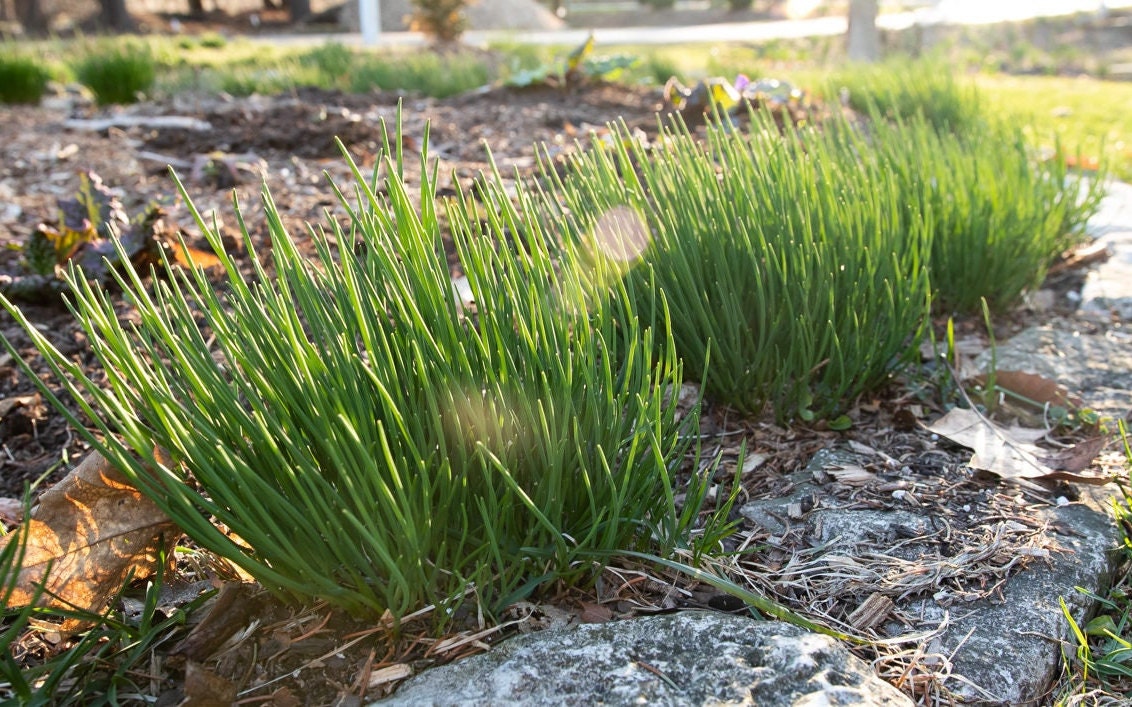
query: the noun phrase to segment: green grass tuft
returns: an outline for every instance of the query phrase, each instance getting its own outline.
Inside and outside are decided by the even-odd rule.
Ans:
[[[157,65],[154,55],[147,45],[131,42],[104,40],[88,47],[83,55],[72,65],[77,80],[90,89],[99,105],[135,103],[141,95],[151,90],[156,79]]]
[[[411,92],[438,98],[443,98],[485,85],[494,78],[487,64],[476,56],[461,53],[447,54],[424,52],[411,54],[390,56],[376,55],[360,55],[349,75],[348,89],[355,92],[365,92],[377,89],[384,91]]]
[[[46,91],[47,85],[50,75],[44,64],[31,57],[6,51],[0,53],[0,103],[13,104],[33,104],[38,103]]]
[[[846,400],[882,382],[909,355],[927,314],[927,219],[906,218],[900,191],[862,141],[848,126],[780,135],[768,115],[755,114],[750,134],[728,127],[709,127],[706,148],[679,125],[667,128],[650,149],[622,129],[615,131],[611,144],[571,158],[565,180],[548,168],[544,175],[563,208],[555,218],[568,225],[572,237],[596,249],[611,247],[623,253],[636,311],[656,311],[653,284],[666,298],[675,343],[692,379],[706,381],[706,396],[745,412],[758,413],[768,402],[780,419],[825,417],[837,414]]]
[[[828,75],[824,92],[829,100],[837,100],[844,96],[852,109],[865,114],[876,113],[888,119],[910,119],[920,115],[938,131],[952,131],[958,134],[974,128],[982,122],[985,112],[981,96],[973,86],[957,81],[950,69],[933,61],[923,60],[910,63],[854,64]]]
[[[899,183],[905,205],[912,208],[909,220],[928,213],[932,231],[930,268],[936,311],[976,313],[984,299],[993,311],[1002,311],[1017,303],[1023,293],[1040,286],[1050,265],[1060,254],[1082,241],[1085,221],[1097,210],[1103,191],[1104,174],[1085,183],[1080,172],[1069,168],[1061,152],[1041,161],[1018,129],[982,119],[958,133],[940,131],[921,116],[891,124],[877,118],[872,123],[871,149],[880,155],[889,177]]]

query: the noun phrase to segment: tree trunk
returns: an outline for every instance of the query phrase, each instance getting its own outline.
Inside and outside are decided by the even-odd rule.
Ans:
[[[205,15],[203,0],[188,0],[189,11],[190,17],[197,18],[203,18]]]
[[[878,0],[850,0],[848,29],[847,48],[848,57],[852,61],[874,62],[880,58],[880,38],[876,23],[878,11]]]
[[[48,19],[42,8],[41,0],[14,0],[14,10],[16,18],[26,33],[33,35],[46,35],[48,30]]]
[[[288,8],[291,22],[298,22],[307,18],[311,13],[311,4],[310,0],[287,0],[286,4]]]
[[[101,10],[100,21],[106,27],[121,32],[131,31],[136,28],[134,21],[127,9],[125,0],[99,0]]]

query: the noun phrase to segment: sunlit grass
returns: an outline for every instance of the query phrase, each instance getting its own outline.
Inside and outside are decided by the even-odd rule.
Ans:
[[[1028,131],[1033,142],[1040,146],[1053,147],[1055,137],[1071,155],[1079,150],[1083,159],[1094,160],[1103,157],[1109,159],[1113,175],[1125,181],[1132,180],[1132,83],[1101,80],[1084,77],[1020,77],[997,74],[979,74],[974,80],[981,91],[990,110],[1018,118],[1017,122],[1029,126]]]

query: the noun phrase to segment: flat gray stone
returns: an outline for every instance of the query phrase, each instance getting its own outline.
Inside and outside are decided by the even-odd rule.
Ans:
[[[914,625],[891,623],[884,625],[889,636],[943,629],[922,645],[927,662],[935,661],[944,688],[961,701],[991,704],[1027,704],[1040,698],[1062,671],[1061,645],[1074,640],[1059,603],[1063,598],[1076,622],[1083,623],[1095,607],[1091,599],[1076,587],[1101,595],[1108,585],[1115,558],[1109,554],[1120,546],[1119,532],[1107,511],[1111,488],[1082,487],[1080,501],[1069,505],[1031,508],[1026,512],[1033,527],[1043,527],[1036,555],[1008,577],[991,576],[988,583],[1002,582],[1000,589],[984,599],[978,585],[964,589],[962,562],[953,562],[938,540],[946,523],[964,522],[969,528],[1002,526],[1003,519],[948,515],[930,503],[875,510],[817,506],[796,528],[814,551],[806,558],[811,567],[824,561],[829,581],[815,568],[816,587],[827,581],[817,602],[830,593],[841,596],[856,595],[859,602],[872,590],[863,587],[886,584],[878,579],[910,572],[926,577],[944,575],[930,588],[904,596],[888,593],[902,616],[917,618]],[[863,460],[851,451],[835,448],[818,451],[804,470],[791,476],[797,482],[790,495],[826,497],[819,482],[829,467],[858,465]],[[761,500],[743,505],[739,513],[757,522],[783,514],[790,498]],[[762,527],[772,533],[782,531],[766,523]]]
[[[1081,626],[1095,609],[1095,602],[1076,587],[1101,595],[1109,584],[1120,536],[1110,516],[1095,506],[1097,497],[1078,504],[1040,510],[1039,519],[1047,522],[1061,551],[1052,553],[1048,563],[1033,564],[1004,583],[1001,600],[986,600],[950,606],[951,627],[940,636],[931,651],[950,657],[954,673],[966,679],[944,679],[943,685],[958,697],[971,702],[1014,705],[1039,703],[1062,671],[1062,644],[1075,646],[1075,639],[1061,609],[1060,600],[1064,600],[1076,622]],[[910,611],[921,611],[924,618],[942,620],[946,609],[930,599],[910,607]]]
[[[684,612],[528,634],[505,641],[489,652],[425,672],[405,682],[394,695],[374,705],[719,705],[757,705],[761,707],[839,705],[912,705],[911,700],[875,675],[870,667],[830,637],[783,623],[701,611]]]

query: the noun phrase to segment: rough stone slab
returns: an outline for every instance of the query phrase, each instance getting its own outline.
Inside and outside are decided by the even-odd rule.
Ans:
[[[374,705],[672,705],[758,705],[762,707],[836,705],[912,705],[911,700],[873,674],[871,668],[832,638],[779,622],[758,621],[747,617],[699,611],[686,612],[528,634],[505,641],[488,653],[427,671],[407,681],[393,696]]]
[[[1043,510],[1039,517],[1049,523],[1063,552],[1053,554],[1050,564],[1036,564],[1007,580],[1000,601],[982,601],[950,607],[951,626],[932,648],[932,652],[950,656],[954,672],[967,680],[944,680],[944,686],[960,697],[971,702],[1014,705],[1039,704],[1052,683],[1062,672],[1061,644],[1076,645],[1071,630],[1062,613],[1059,600],[1063,599],[1077,622],[1082,625],[1094,608],[1094,602],[1075,588],[1080,587],[1094,593],[1102,593],[1109,584],[1114,558],[1109,554],[1118,547],[1119,534],[1111,518],[1094,506],[1103,490],[1087,502]],[[943,620],[945,609],[929,599],[910,608],[928,619]]]
[[[1081,624],[1094,609],[1092,601],[1075,587],[1099,594],[1107,587],[1114,558],[1108,554],[1119,546],[1119,533],[1107,511],[1110,487],[1079,489],[1082,501],[1064,506],[1033,509],[1033,520],[1046,526],[1045,536],[1055,547],[1048,560],[1034,560],[1004,583],[1000,598],[967,601],[960,595],[944,592],[937,596],[892,597],[903,614],[920,618],[916,632],[940,625],[948,627],[922,648],[929,654],[950,658],[952,678],[944,679],[941,685],[959,699],[986,704],[1028,704],[1040,698],[1061,671],[1060,642],[1073,642],[1071,631],[1061,612],[1059,599],[1064,599],[1076,621]],[[890,568],[875,557],[878,552],[913,562],[934,552],[931,540],[935,509],[930,504],[920,508],[885,510],[816,509],[804,518],[805,534],[824,556],[883,573]],[[818,482],[827,467],[861,462],[851,451],[835,448],[818,451],[803,471],[791,476],[797,483],[790,496],[823,495]],[[755,521],[783,514],[790,497],[745,503],[739,513]],[[889,624],[890,635],[906,633],[908,626]],[[916,537],[928,538],[924,543],[896,541]]]
[[[739,508],[738,513],[773,535],[779,535],[788,530],[784,520],[788,518],[789,506],[794,503],[798,503],[812,496],[815,490],[812,474],[808,470],[793,473],[788,477],[794,486],[790,493],[784,496],[750,501]],[[816,456],[827,452],[827,450],[819,450]]]

